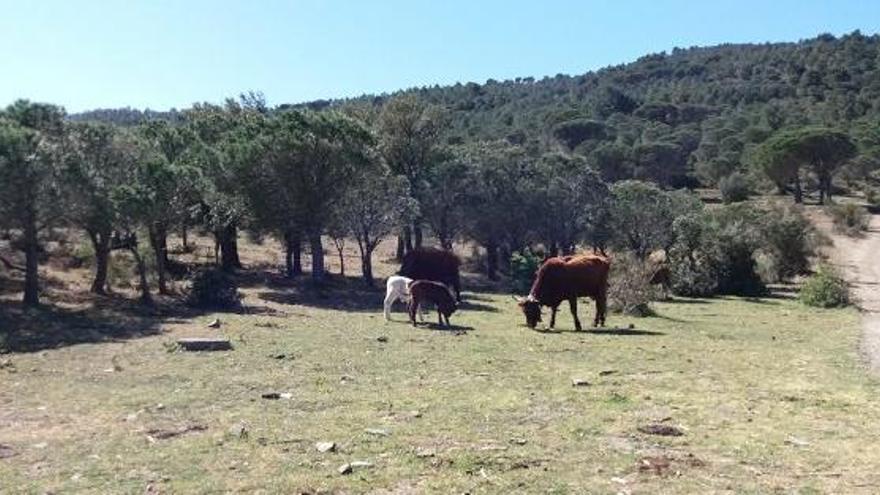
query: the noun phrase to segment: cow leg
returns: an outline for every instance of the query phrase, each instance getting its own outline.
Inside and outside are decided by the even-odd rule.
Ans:
[[[581,331],[582,327],[577,314],[577,297],[569,299],[569,303],[572,315],[574,320],[575,326],[576,331]]]
[[[390,313],[392,305],[397,299],[397,298],[390,289],[386,294],[384,301],[384,317],[385,321],[390,321]]]
[[[558,308],[558,306],[555,306],[551,307],[551,318],[549,328],[552,329],[555,327],[555,321],[556,315]]]
[[[416,326],[416,319],[415,315],[418,310],[418,304],[415,299],[411,299],[408,307],[409,317],[411,322],[414,327]]]
[[[594,326],[596,327],[605,326],[605,318],[607,306],[607,295],[603,290],[596,298],[596,313],[594,322]]]
[[[444,325],[443,320],[443,316],[441,311],[439,305],[437,305],[438,323],[438,325],[442,327]]]

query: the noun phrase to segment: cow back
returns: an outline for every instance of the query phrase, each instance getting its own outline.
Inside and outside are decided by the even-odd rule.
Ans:
[[[578,297],[590,297],[596,299],[599,295],[603,295],[607,289],[607,282],[610,265],[608,259],[597,255],[587,254],[560,258],[556,257],[547,259],[539,269],[530,293],[542,304],[549,306],[557,306],[561,301]]]
[[[405,255],[398,274],[416,280],[429,280],[443,283],[450,286],[458,285],[460,260],[452,253],[438,248],[418,248]]]

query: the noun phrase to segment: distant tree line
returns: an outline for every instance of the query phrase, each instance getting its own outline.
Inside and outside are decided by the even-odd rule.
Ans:
[[[798,201],[814,190],[823,202],[841,186],[873,187],[880,162],[880,71],[880,38],[856,33],[837,39],[826,36],[794,44],[730,45],[646,56],[633,63],[583,75],[416,89],[392,95],[269,107],[260,94],[249,93],[220,105],[205,103],[168,113],[104,110],[69,116],[58,106],[19,101],[0,111],[0,228],[24,257],[24,266],[12,268],[25,271],[25,303],[39,302],[38,266],[46,234],[56,227],[75,227],[86,233],[95,253],[93,292],[105,291],[111,249],[127,248],[135,258],[143,301],[150,302],[148,264],[154,272],[158,293],[168,293],[169,235],[198,229],[215,237],[219,267],[230,272],[241,267],[237,246],[240,231],[276,237],[284,247],[284,272],[292,278],[303,274],[302,251],[311,251],[311,277],[320,283],[325,277],[322,239],[329,237],[340,251],[346,240],[357,242],[365,281],[372,285],[372,254],[381,239],[396,236],[399,256],[424,244],[429,234],[445,248],[462,239],[483,247],[485,274],[494,279],[512,258],[540,247],[546,254],[571,253],[579,246],[630,251],[641,260],[654,249],[665,249],[690,269],[678,278],[704,281],[702,293],[738,290],[725,274],[737,274],[737,262],[755,272],[754,257],[759,251],[780,266],[802,266],[768,244],[767,220],[738,205],[709,213],[685,188],[721,186],[726,200],[736,201],[761,188],[792,194]],[[745,240],[733,236],[742,222],[753,222],[753,236]],[[783,278],[791,269],[773,268]]]

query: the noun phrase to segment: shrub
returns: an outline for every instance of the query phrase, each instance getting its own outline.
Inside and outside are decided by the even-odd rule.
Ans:
[[[702,213],[682,216],[674,221],[673,230],[676,240],[670,250],[671,287],[674,294],[687,297],[702,297],[714,295],[718,287],[717,260],[719,256],[717,246],[717,232],[709,214]]]
[[[874,207],[880,207],[880,190],[870,187],[865,190],[864,195],[865,193],[865,199],[869,206]]]
[[[192,285],[187,298],[187,303],[192,306],[204,309],[234,309],[239,307],[241,298],[235,279],[227,273],[219,269],[213,268],[198,271],[192,280]]]
[[[75,245],[69,254],[69,258],[65,264],[69,268],[91,268],[94,263],[95,252],[91,242],[80,242]]]
[[[735,203],[744,201],[748,199],[751,193],[751,187],[747,178],[743,173],[735,172],[719,180],[719,187],[722,199],[724,203]]]
[[[848,305],[850,302],[848,286],[842,278],[829,267],[821,267],[817,272],[806,280],[800,291],[799,298],[805,305],[824,308],[841,307]]]
[[[542,262],[542,258],[528,250],[523,253],[514,253],[510,259],[510,272],[513,289],[516,293],[525,294],[529,292],[536,273]]]
[[[801,207],[791,206],[774,205],[764,212],[761,228],[761,234],[758,239],[760,253],[756,256],[760,261],[762,277],[766,282],[774,282],[789,279],[794,276],[806,273],[809,267],[809,258],[814,255],[818,240],[815,230],[803,214]]]
[[[648,304],[653,298],[653,288],[650,284],[652,273],[651,267],[646,263],[636,258],[633,254],[626,252],[615,256],[611,266],[611,272],[609,277],[608,296],[609,310],[635,316],[647,316],[653,313]]]
[[[843,233],[850,236],[856,236],[867,230],[870,220],[869,214],[865,208],[855,204],[848,203],[842,204],[835,204],[827,206],[826,210],[831,217],[836,231]]]

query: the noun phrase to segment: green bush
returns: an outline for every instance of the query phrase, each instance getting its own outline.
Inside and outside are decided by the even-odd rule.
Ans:
[[[873,188],[869,187],[864,191],[866,201],[870,206],[875,207],[880,207],[880,190]]]
[[[806,273],[809,267],[809,258],[814,255],[818,242],[816,232],[809,220],[804,216],[800,207],[794,206],[775,205],[764,211],[760,230],[757,260],[761,261],[759,269],[763,272],[762,277],[766,282],[774,282],[789,279],[794,276]]]
[[[220,269],[212,268],[197,272],[192,281],[192,285],[188,295],[187,302],[191,306],[204,309],[235,309],[240,307],[241,296],[238,291],[237,283],[233,277]]]
[[[624,252],[615,256],[611,266],[608,288],[608,304],[611,311],[618,312],[633,316],[648,316],[652,314],[649,304],[653,297],[654,292],[650,282],[653,273],[650,266],[630,253]]]
[[[511,281],[514,291],[519,294],[527,294],[530,290],[536,273],[542,262],[542,258],[528,250],[523,253],[513,253],[510,259],[510,265]]]
[[[719,180],[719,187],[722,199],[724,203],[735,203],[744,201],[748,199],[751,193],[751,187],[747,178],[743,173],[735,172]]]
[[[864,207],[851,203],[844,203],[842,204],[833,204],[826,207],[826,210],[831,217],[834,224],[835,230],[850,236],[856,236],[867,230],[870,220],[870,216],[868,212]]]
[[[817,272],[806,280],[802,287],[798,298],[806,305],[811,306],[824,308],[841,307],[846,306],[850,303],[849,292],[847,284],[838,274],[828,267],[821,267]]]
[[[80,242],[75,245],[69,254],[69,258],[66,263],[67,268],[91,268],[95,260],[95,254],[93,246],[91,242]]]

